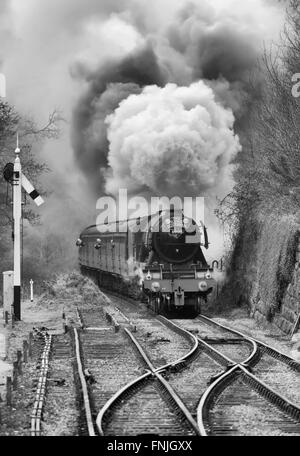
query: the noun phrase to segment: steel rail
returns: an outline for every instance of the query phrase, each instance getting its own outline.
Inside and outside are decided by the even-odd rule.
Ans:
[[[227,369],[214,383],[219,383],[222,378],[227,376],[238,368],[238,364],[233,362],[231,359],[221,353],[203,340],[171,321],[162,316],[155,316],[160,322],[193,343],[192,349],[185,355],[175,361],[159,367],[155,368],[145,352],[133,335],[127,328],[123,328],[125,332],[135,346],[144,363],[149,368],[150,372],[136,381],[132,382],[123,388],[112,397],[104,406],[99,413],[96,421],[98,430],[100,435],[104,435],[103,426],[103,421],[106,414],[111,407],[129,390],[137,386],[140,381],[144,381],[146,377],[155,376],[167,391],[177,406],[181,411],[197,435],[202,435],[203,429],[200,429],[193,417],[180,398],[170,385],[161,375],[161,373],[177,366],[182,366],[192,361],[199,349],[200,345],[208,352],[212,359],[216,360]],[[211,386],[209,390],[213,388]]]
[[[199,410],[206,404],[207,400],[212,399],[215,395],[214,390],[219,391],[220,386],[224,384],[224,390],[234,375],[238,375],[239,370],[251,388],[256,390],[263,397],[292,418],[300,421],[300,409],[294,404],[282,395],[279,394],[250,372],[247,369],[250,363],[252,364],[257,361],[258,353],[258,342],[254,339],[248,337],[237,331],[231,331],[242,337],[251,344],[253,348],[251,353],[247,359],[241,363],[236,363],[228,357],[217,350],[212,346],[199,337],[197,337],[198,341],[209,355],[218,362],[227,367],[227,371],[220,375],[205,392],[200,400],[197,412],[198,422],[198,426],[200,431],[200,435],[207,435],[206,433],[203,419],[199,420]],[[168,326],[172,325],[192,335],[191,333],[163,317],[159,317],[165,321],[166,321]],[[218,322],[215,326],[219,326]]]
[[[213,382],[207,389],[202,396],[200,400],[199,404],[197,408],[197,421],[201,436],[208,436],[205,426],[205,420],[207,420],[208,410],[209,412],[209,406],[211,403],[218,395],[217,393],[223,391],[227,384],[236,373],[239,367],[237,364],[228,371],[224,373]]]
[[[274,348],[263,342],[251,336],[246,335],[239,331],[217,322],[203,315],[201,315],[196,318],[201,321],[201,320],[209,325],[215,326],[230,332],[238,335],[245,339],[252,341],[257,344],[258,348],[262,347],[262,349],[266,351],[269,355],[275,357],[273,358],[280,359],[284,363],[288,365],[293,369],[300,372],[300,363],[295,360],[279,350]]]
[[[200,435],[198,427],[196,422],[189,411],[175,391],[167,381],[162,377],[161,373],[178,365],[185,363],[193,357],[197,351],[199,343],[196,337],[187,331],[174,324],[170,324],[169,321],[162,317],[164,325],[168,324],[179,333],[191,342],[192,340],[193,344],[192,349],[184,356],[175,361],[159,367],[156,369],[139,343],[128,329],[124,328],[125,333],[134,345],[138,353],[149,370],[150,371],[137,379],[126,385],[113,396],[104,406],[99,413],[96,420],[97,428],[100,435],[104,436],[104,429],[103,422],[110,409],[118,403],[124,395],[128,395],[130,391],[135,389],[142,383],[146,381],[156,379],[167,393],[169,397],[176,405],[179,410],[195,433],[196,435]]]
[[[247,359],[241,363],[236,363],[228,357],[220,352],[208,343],[199,337],[197,337],[199,343],[210,356],[222,365],[228,369],[216,379],[209,387],[202,396],[197,409],[197,418],[200,435],[207,435],[204,423],[205,411],[207,408],[207,403],[217,397],[220,389],[225,390],[227,383],[231,381],[234,376],[239,374],[244,376],[249,386],[274,405],[281,409],[285,413],[294,419],[300,420],[300,409],[285,397],[279,394],[247,370],[247,367],[257,359],[258,353],[258,345],[256,340],[246,337],[237,331],[231,331],[246,339],[245,340],[251,343],[253,350]],[[174,325],[181,329],[184,329],[174,323],[167,320],[169,326]],[[215,325],[219,328],[219,323]]]
[[[126,386],[112,398],[110,399],[100,412],[97,418],[97,424],[99,431],[101,428],[101,423],[106,412],[120,396],[126,392],[128,388],[145,379],[150,379],[151,376],[160,377],[164,384],[164,388],[169,387],[173,390],[166,380],[161,375],[162,372],[171,368],[177,365],[183,365],[196,354],[201,346],[214,359],[225,367],[226,371],[219,376],[209,387],[201,397],[197,410],[197,419],[196,428],[194,425],[195,421],[189,411],[186,409],[191,418],[190,423],[193,423],[193,428],[198,435],[208,435],[205,426],[205,418],[207,414],[209,404],[225,390],[228,383],[235,381],[235,377],[243,376],[243,380],[269,402],[294,419],[300,421],[300,409],[294,404],[268,386],[247,370],[247,367],[254,364],[260,356],[259,349],[267,351],[270,355],[280,359],[287,364],[297,370],[300,368],[300,364],[283,353],[252,337],[244,334],[227,326],[216,322],[206,317],[201,315],[198,319],[209,325],[211,325],[230,332],[241,337],[246,342],[252,346],[252,351],[246,360],[241,363],[234,362],[199,337],[195,337],[192,333],[161,316],[155,317],[162,322],[162,323],[178,332],[183,336],[190,340],[194,340],[194,346],[188,354],[173,362],[155,369],[148,357],[143,351],[141,347],[137,350],[142,357],[145,363],[151,370],[137,380]],[[124,330],[133,342],[134,338],[129,330]],[[177,405],[185,407],[180,398],[177,399],[181,402]]]
[[[94,429],[92,416],[90,403],[87,384],[85,378],[83,371],[83,368],[81,360],[80,349],[80,345],[78,333],[76,328],[73,328],[75,340],[75,348],[77,364],[78,372],[80,380],[83,397],[85,414],[88,431],[89,436],[95,436],[95,432]]]
[[[256,361],[258,359],[259,351],[258,349],[261,347],[268,351],[270,355],[276,358],[280,358],[282,362],[287,364],[295,370],[300,371],[300,363],[295,360],[279,350],[274,348],[263,342],[251,336],[249,336],[239,331],[217,322],[203,315],[200,315],[196,318],[214,326],[221,328],[234,334],[238,335],[252,344],[253,348],[252,352],[249,356],[242,364],[249,364],[253,365]],[[121,297],[124,299],[130,304],[134,304],[137,302],[131,298],[127,297]],[[111,291],[107,293],[117,298],[121,296]],[[157,316],[161,318],[166,318],[159,315]]]
[[[194,336],[198,342],[204,349],[212,358],[225,367],[229,365],[238,364],[238,363],[234,361],[224,354],[222,353],[214,347],[199,336]],[[247,365],[254,362],[253,360],[257,358],[258,354],[258,347],[255,341],[248,340],[244,341],[251,345],[252,351],[248,357],[242,362],[243,365]],[[166,319],[165,319],[168,324],[168,326],[173,325],[188,333],[192,336],[194,335],[188,331],[175,323]]]
[[[101,409],[97,416],[96,421],[97,428],[100,436],[104,436],[104,426],[103,426],[106,414],[108,414],[110,409],[114,406],[116,406],[123,396],[129,394],[129,391],[138,388],[141,384],[147,380],[152,378],[152,372],[148,372],[127,384],[113,395],[106,403]]]
[[[197,320],[204,321],[205,324],[217,327],[223,330],[225,330],[237,335],[244,339],[246,343],[250,344],[252,346],[252,350],[250,354],[247,359],[244,360],[242,364],[248,365],[252,365],[256,363],[259,357],[259,348],[256,340],[238,331],[234,330],[232,330],[224,325],[218,323],[212,320],[205,316],[201,315],[197,316]]]
[[[225,366],[229,364],[237,364],[223,354],[212,347],[199,337],[195,336],[191,333],[177,324],[161,315],[154,314],[154,317],[165,325],[178,332],[186,338],[194,338],[194,345],[196,340],[214,354],[213,358]],[[259,357],[259,348],[256,340],[245,335],[237,331],[232,330],[213,321],[208,318],[201,315],[198,317],[203,317],[203,319],[207,320],[207,324],[211,324],[225,329],[242,337],[252,348],[252,350],[250,354],[243,362],[244,365],[254,365]],[[188,359],[193,357],[196,352],[198,351],[199,347],[195,347],[187,358],[180,361],[179,360],[174,363],[174,367],[176,365],[185,364]],[[136,301],[135,301],[127,297],[121,299],[125,299],[128,304],[136,305]],[[125,314],[116,307],[119,313],[122,314],[125,319],[128,319]],[[116,294],[112,293],[110,294],[116,298],[121,297]],[[163,367],[167,368],[168,364]]]
[[[269,402],[271,402],[285,413],[289,415],[292,418],[300,422],[300,408],[282,395],[277,393],[274,389],[269,386],[264,382],[256,377],[255,375],[250,372],[242,365],[239,366],[244,375],[244,377],[248,384],[260,394],[264,396]]]
[[[214,360],[223,366],[226,367],[237,364],[237,363],[232,360],[224,354],[219,351],[215,348],[199,337],[197,339],[199,343],[200,344],[201,344],[205,352]]]
[[[252,346],[252,351],[246,360],[242,363],[237,363],[221,353],[199,337],[196,337],[188,331],[162,316],[155,317],[166,326],[170,327],[178,333],[194,343],[193,347],[188,354],[183,356],[174,362],[165,365],[155,369],[148,357],[134,337],[126,328],[125,331],[135,345],[141,357],[150,370],[146,377],[154,376],[159,379],[161,384],[167,389],[176,405],[183,411],[185,417],[189,416],[189,422],[198,435],[207,435],[205,428],[204,421],[205,413],[208,409],[206,405],[225,389],[227,384],[233,380],[235,376],[243,375],[251,388],[254,389],[267,400],[279,408],[294,419],[299,419],[300,411],[297,406],[270,388],[247,370],[248,366],[256,361],[258,356],[258,345],[260,342],[253,338],[247,336],[240,332],[227,327],[211,320],[206,317],[198,319],[204,322],[238,335]],[[226,371],[219,376],[209,387],[203,395],[199,403],[197,410],[197,424],[192,416],[176,393],[166,380],[161,375],[161,373],[177,365],[184,365],[189,360],[191,361],[199,349],[200,345],[214,359],[225,367]],[[274,350],[263,343],[261,344],[267,349]],[[115,401],[113,397],[109,402],[111,406]],[[97,417],[98,429],[101,429],[100,424]],[[289,357],[279,352],[279,356]],[[117,392],[116,399],[120,396]],[[128,387],[124,387],[125,392]]]
[[[116,305],[115,307],[116,311],[127,321],[130,323],[131,321]]]
[[[178,395],[168,382],[162,377],[161,373],[174,366],[174,363],[170,363],[167,365],[162,366],[158,368],[155,368],[149,359],[147,355],[139,343],[132,334],[126,327],[124,330],[126,334],[127,334],[145,363],[147,364],[151,372],[152,376],[156,378],[161,384],[168,393],[170,398],[174,401],[181,413],[189,423],[193,429],[196,435],[200,435],[198,427],[196,422],[189,411],[184,404]],[[182,357],[178,362],[181,363],[182,361]],[[188,355],[191,353],[189,351]]]
[[[227,385],[233,381],[235,376],[243,376],[244,381],[261,396],[265,398],[270,403],[271,403],[293,419],[300,422],[300,409],[283,396],[279,394],[254,375],[249,372],[242,364],[237,364],[231,369],[216,379],[209,387],[201,397],[197,410],[197,422],[202,436],[206,436],[208,435],[205,424],[206,423],[210,406],[225,389],[226,389]]]
[[[157,320],[161,321],[164,325],[170,328],[177,333],[193,344],[191,350],[185,355],[184,355],[177,360],[171,363],[167,363],[167,364],[160,367],[159,370],[165,370],[176,366],[185,365],[189,362],[191,362],[198,351],[199,347],[199,343],[197,338],[193,334],[177,325],[173,322],[169,320],[162,316],[157,316]]]
[[[136,349],[143,360],[143,361],[152,373],[153,373],[157,370],[156,369],[141,346],[134,337],[130,331],[126,328],[124,328],[124,331],[131,341],[135,346]]]

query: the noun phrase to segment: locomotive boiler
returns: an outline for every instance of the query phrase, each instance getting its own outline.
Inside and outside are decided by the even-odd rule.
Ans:
[[[215,286],[215,281],[212,276],[214,271],[209,267],[202,251],[202,247],[208,248],[208,242],[207,231],[203,224],[198,225],[193,219],[184,215],[182,211],[161,211],[157,213],[143,217],[88,227],[81,233],[77,243],[79,250],[79,260],[81,272],[92,277],[101,288],[114,290],[122,294],[131,294],[134,287],[141,292],[147,300],[150,307],[157,313],[166,314],[175,310],[180,311],[185,310],[191,314],[198,314],[201,310],[201,304],[208,299]]]

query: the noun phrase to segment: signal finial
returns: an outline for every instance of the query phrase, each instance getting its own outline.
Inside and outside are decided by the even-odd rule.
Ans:
[[[16,155],[18,156],[20,154],[19,141],[19,134],[17,131],[17,146],[15,150]]]

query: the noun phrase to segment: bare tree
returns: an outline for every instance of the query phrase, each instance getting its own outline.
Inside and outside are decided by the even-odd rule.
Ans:
[[[243,146],[236,159],[236,169],[234,175],[236,183],[231,193],[220,202],[218,216],[232,233],[232,248],[228,274],[228,297],[237,303],[246,302],[252,292],[252,282],[257,280],[256,273],[262,274],[263,269],[258,266],[260,255],[257,250],[260,237],[266,220],[277,220],[281,231],[283,226],[287,227],[284,235],[294,240],[293,223],[299,213],[300,197],[300,99],[292,96],[292,76],[300,71],[300,0],[291,0],[287,10],[287,19],[280,43],[266,49],[259,65],[256,73],[249,82],[246,103],[248,107],[247,118],[238,132]],[[281,297],[286,280],[281,281],[283,268],[279,268],[276,282],[280,290],[275,292]],[[287,253],[282,251],[282,258],[288,258]],[[288,221],[290,221],[290,231],[288,234]],[[276,266],[270,262],[270,268]],[[283,244],[277,248],[283,248]]]
[[[6,163],[14,160],[14,150],[16,146],[16,137],[18,131],[22,150],[22,166],[32,181],[36,183],[41,174],[48,171],[47,165],[41,162],[34,152],[34,144],[43,140],[57,138],[59,134],[59,124],[63,120],[61,114],[58,110],[54,110],[49,116],[48,122],[42,126],[37,126],[33,119],[24,119],[7,103],[0,100],[0,167],[3,169]],[[11,186],[2,179],[0,186],[0,225],[4,226],[12,223],[11,196]],[[33,222],[38,219],[33,211],[25,207],[23,216]]]

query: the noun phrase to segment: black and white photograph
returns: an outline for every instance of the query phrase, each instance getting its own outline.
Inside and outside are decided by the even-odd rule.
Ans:
[[[215,443],[245,447],[259,437],[288,437],[287,444],[300,433],[300,0],[0,0],[0,440],[36,442],[31,437],[65,437],[75,445],[84,439],[84,452],[91,441],[102,455],[184,453],[193,455]]]

